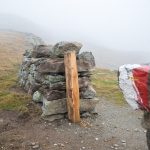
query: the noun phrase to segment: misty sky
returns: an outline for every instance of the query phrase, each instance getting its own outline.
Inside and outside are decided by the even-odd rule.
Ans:
[[[45,33],[49,34],[51,41],[70,40],[81,41],[85,46],[89,44],[92,48],[101,48],[113,50],[122,52],[127,51],[150,51],[150,0],[0,0],[0,14],[9,14],[19,16],[24,18],[40,27]]]

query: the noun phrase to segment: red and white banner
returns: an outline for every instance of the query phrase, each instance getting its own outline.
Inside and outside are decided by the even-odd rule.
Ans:
[[[134,65],[126,64],[128,65],[124,65],[119,68],[119,85],[122,91],[127,102],[135,109],[139,109],[150,111],[150,65],[144,65],[132,64]]]

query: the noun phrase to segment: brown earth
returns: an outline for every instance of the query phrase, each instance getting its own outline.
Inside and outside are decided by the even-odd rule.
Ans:
[[[82,118],[81,124],[72,124],[66,119],[53,122],[52,123],[44,121],[40,118],[40,113],[33,112],[33,110],[38,109],[38,105],[31,102],[28,106],[29,106],[30,114],[21,114],[14,111],[0,111],[0,150],[30,150],[34,149],[41,150],[84,150],[107,150],[111,149],[126,150],[147,150],[145,134],[145,130],[140,126],[142,112],[138,111],[133,111],[128,105],[122,106],[115,104],[111,101],[107,101],[102,99],[98,105],[96,109],[97,109],[98,114],[87,118]],[[40,112],[39,110],[35,112]]]

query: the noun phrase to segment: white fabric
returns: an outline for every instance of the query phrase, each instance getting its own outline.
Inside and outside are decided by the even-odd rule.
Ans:
[[[139,107],[138,102],[137,104],[138,98],[138,94],[136,90],[136,87],[133,86],[135,86],[133,78],[132,69],[137,68],[142,66],[137,64],[129,65],[131,64],[127,64],[125,65],[124,65],[120,67],[119,68],[119,74],[120,72],[119,79],[119,85],[124,95],[125,99],[128,103],[131,107],[132,106],[133,109],[138,109]]]

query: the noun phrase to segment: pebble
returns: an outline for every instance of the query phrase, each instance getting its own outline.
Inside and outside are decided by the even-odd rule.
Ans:
[[[126,147],[126,143],[122,143],[123,146]]]
[[[47,140],[50,140],[48,139],[50,138],[46,137]]]
[[[125,140],[121,140],[122,143],[126,143],[126,141]]]
[[[146,133],[148,131],[145,130],[142,132]]]
[[[0,119],[0,123],[3,123],[5,121],[2,119]]]
[[[69,127],[70,126],[73,124],[69,123]]]
[[[95,138],[96,141],[100,140],[98,139],[100,138]]]
[[[59,145],[55,143],[54,146],[55,146]]]
[[[32,147],[33,146],[37,144],[34,142],[31,143]]]
[[[107,142],[109,140],[105,139],[104,138],[104,142]]]
[[[84,141],[81,141],[81,143],[84,143]]]
[[[85,149],[85,147],[82,147],[82,149]]]
[[[104,122],[101,124],[104,125],[106,123]]]
[[[139,132],[139,131],[136,127],[134,130],[135,132]]]
[[[119,145],[118,144],[114,144],[114,147],[119,147]]]
[[[65,147],[65,145],[61,143],[60,144],[61,147]]]
[[[50,126],[53,124],[51,123],[47,124]]]
[[[35,149],[39,148],[39,145],[35,145],[31,148]]]

